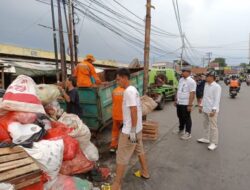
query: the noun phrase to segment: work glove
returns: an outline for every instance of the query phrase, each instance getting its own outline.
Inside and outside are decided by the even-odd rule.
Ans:
[[[136,143],[137,142],[136,131],[136,127],[132,127],[130,133],[129,138],[131,142],[132,143]]]

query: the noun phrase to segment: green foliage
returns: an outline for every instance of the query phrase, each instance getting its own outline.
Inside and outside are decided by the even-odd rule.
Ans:
[[[221,57],[217,57],[219,58],[215,58],[213,62],[215,62],[219,63],[219,67],[226,67],[227,66],[226,59]]]

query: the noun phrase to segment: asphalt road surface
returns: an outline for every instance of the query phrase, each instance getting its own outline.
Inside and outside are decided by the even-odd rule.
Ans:
[[[171,104],[167,105],[164,111],[152,113],[151,118],[160,122],[161,136],[158,141],[152,144],[147,150],[148,163],[151,175],[151,179],[147,180],[140,179],[133,176],[133,172],[140,167],[138,163],[128,171],[124,181],[122,190],[250,190],[250,88],[244,84],[240,93],[236,99],[230,99],[228,93],[228,88],[221,82],[223,89],[221,105],[221,111],[219,117],[219,128],[220,136],[218,149],[213,152],[207,150],[207,145],[203,144],[199,144],[195,141],[202,136],[202,118],[197,109],[192,112],[193,126],[192,139],[188,141],[181,141],[178,136],[173,134],[172,131],[177,125],[177,118],[175,113],[175,109]]]

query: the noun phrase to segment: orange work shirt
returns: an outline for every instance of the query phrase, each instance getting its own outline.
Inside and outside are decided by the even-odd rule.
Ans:
[[[230,83],[230,87],[239,87],[239,83],[238,80],[231,80]]]
[[[101,81],[97,74],[93,65],[87,61],[84,61],[80,63],[76,66],[74,73],[74,75],[77,79],[77,86],[80,87],[91,87],[92,85],[91,77],[93,77],[95,79],[95,83],[97,84],[101,84]]]
[[[123,119],[122,105],[123,103],[123,94],[125,89],[120,87],[118,87],[114,89],[112,94],[113,106],[112,112],[113,120],[117,120],[122,121]]]

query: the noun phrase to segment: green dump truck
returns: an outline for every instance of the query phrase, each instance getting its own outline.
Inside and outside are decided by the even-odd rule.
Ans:
[[[158,104],[157,110],[158,109],[162,110],[164,108],[166,100],[174,100],[176,92],[177,92],[178,83],[177,74],[174,69],[150,69],[149,76],[149,80],[148,95],[154,99]]]
[[[104,69],[103,78],[107,83],[107,84],[96,87],[86,88],[78,88],[79,95],[81,108],[83,109],[83,117],[81,118],[86,125],[93,131],[97,131],[102,129],[112,123],[112,92],[117,85],[115,80],[116,76],[116,69]],[[130,69],[131,73],[131,84],[135,86],[138,90],[141,96],[143,92],[143,78],[144,72],[139,69]],[[66,106],[65,102],[59,102],[64,109]]]

